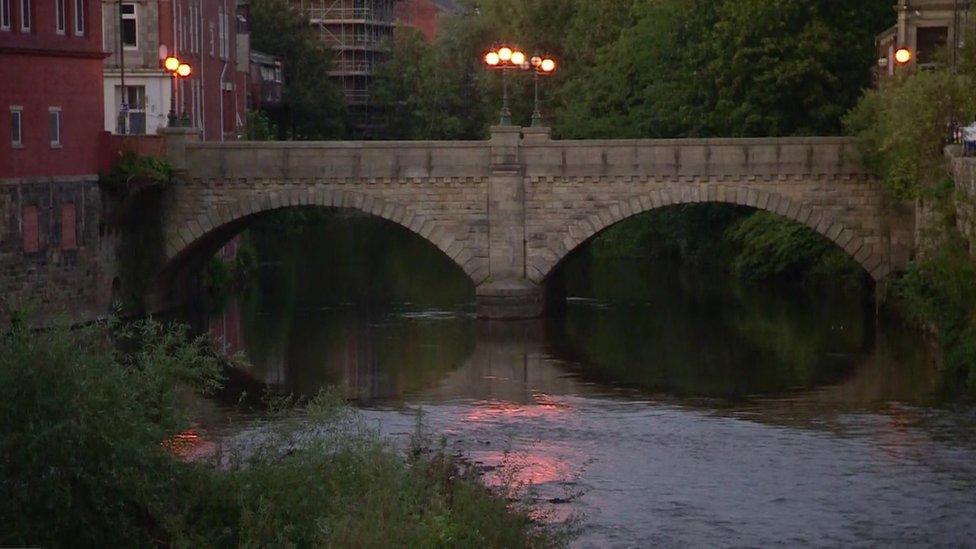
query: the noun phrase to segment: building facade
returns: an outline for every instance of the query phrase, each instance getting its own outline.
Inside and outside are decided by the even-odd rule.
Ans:
[[[433,43],[438,35],[442,18],[446,15],[457,13],[460,8],[455,0],[402,0],[396,4],[395,15],[398,24],[419,29],[428,43]]]
[[[284,94],[284,64],[281,57],[252,50],[250,54],[250,85],[248,99],[248,108],[252,110],[270,110],[279,109],[283,106]]]
[[[97,183],[102,129],[103,60],[100,0],[0,0],[0,63],[6,76],[0,89],[0,126],[4,127],[0,145],[0,322],[20,310],[38,317],[69,309],[76,311],[96,310],[105,299],[99,233],[100,199]]]
[[[105,62],[104,91],[104,130],[119,134],[154,134],[168,125],[171,112],[183,123],[199,128],[201,140],[220,141],[240,138],[245,127],[249,62],[249,43],[246,2],[238,0],[102,0],[101,13],[104,30],[104,50],[110,53]],[[190,65],[192,72],[188,78],[175,79],[161,64],[167,56],[173,56]]]
[[[965,39],[966,29],[971,28],[973,21],[970,12],[971,0],[899,0],[894,8],[897,13],[897,23],[878,36],[876,42],[878,49],[878,75],[882,77],[893,75],[896,69],[895,53],[898,49],[907,48],[912,54],[912,59],[905,65],[911,70],[931,68],[942,62],[951,64],[955,62],[955,58]]]

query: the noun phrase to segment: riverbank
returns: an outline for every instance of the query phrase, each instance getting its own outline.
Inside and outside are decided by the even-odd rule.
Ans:
[[[505,492],[486,489],[474,474],[444,452],[417,447],[405,456],[394,451],[326,393],[300,406],[280,401],[275,408],[276,421],[244,447],[224,449],[206,460],[189,462],[180,457],[179,443],[193,439],[182,396],[188,391],[209,392],[219,385],[218,363],[201,340],[188,342],[184,330],[144,320],[127,326],[104,322],[75,330],[59,328],[37,333],[19,326],[0,336],[0,447],[5,457],[0,468],[0,544],[59,546],[269,546],[294,545],[547,547],[563,545],[566,538],[533,522],[527,511],[510,503]]]

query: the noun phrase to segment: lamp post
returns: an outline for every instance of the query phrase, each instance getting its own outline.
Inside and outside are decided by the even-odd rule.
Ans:
[[[525,54],[517,49],[507,46],[502,46],[496,50],[494,49],[485,54],[483,59],[486,65],[491,69],[502,70],[503,90],[503,102],[500,114],[500,125],[507,126],[512,125],[509,103],[507,75],[508,71],[514,69],[523,69],[527,68],[526,64]]]
[[[190,76],[192,72],[191,66],[176,57],[170,56],[163,61],[164,68],[171,73],[173,78],[172,83],[171,100],[170,109],[168,117],[168,127],[177,127],[176,99],[179,78],[186,78]]]
[[[540,107],[539,86],[539,79],[540,75],[550,75],[554,73],[556,69],[556,61],[548,57],[534,56],[530,63],[534,70],[533,79],[534,77],[534,109],[532,117],[532,127],[539,127],[544,126],[544,122]]]
[[[507,71],[512,70],[532,70],[534,82],[534,110],[532,116],[532,126],[536,127],[543,126],[544,122],[540,109],[539,80],[540,76],[549,76],[555,72],[557,65],[555,59],[549,56],[534,56],[528,61],[523,51],[506,46],[491,50],[485,54],[483,60],[488,68],[502,70],[503,90],[503,100],[500,115],[500,125],[512,125],[508,90]]]

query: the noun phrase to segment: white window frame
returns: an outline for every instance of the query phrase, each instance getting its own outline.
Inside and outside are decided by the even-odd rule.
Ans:
[[[75,7],[74,12],[74,32],[75,36],[84,36],[86,33],[86,25],[85,0],[74,0]]]
[[[133,11],[132,15],[128,14],[122,13],[120,19],[123,20],[130,20],[134,21],[135,33],[135,45],[130,45],[122,44],[126,50],[138,50],[140,41],[139,38],[139,5],[133,2],[127,2],[120,5],[123,7],[132,5]]]
[[[10,0],[0,0],[0,30],[7,31],[11,30],[11,22],[12,20],[10,4]]]
[[[66,0],[55,0],[55,30],[57,35],[66,35],[67,31],[67,23]]]
[[[23,139],[24,130],[23,125],[23,107],[19,105],[10,105],[11,121],[11,135],[10,133],[12,148],[24,148]],[[18,121],[17,127],[18,131],[17,139],[13,139],[13,120],[15,116]]]
[[[220,59],[227,59],[228,55],[228,28],[227,15],[222,4],[219,9],[218,16],[220,51]]]
[[[17,0],[20,2],[21,10],[21,16],[20,31],[26,33],[31,31],[32,21],[31,0]]]
[[[57,135],[50,135],[51,139],[50,144],[51,148],[61,148],[63,144],[63,124],[61,107],[57,106],[53,106],[48,108],[49,114],[49,127],[52,120],[52,115],[56,116],[53,119],[57,121]]]

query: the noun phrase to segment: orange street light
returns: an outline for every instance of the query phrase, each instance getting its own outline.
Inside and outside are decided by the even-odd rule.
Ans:
[[[180,63],[175,72],[179,76],[184,78],[189,77],[192,71],[190,65],[184,63]]]
[[[169,56],[164,61],[164,65],[165,69],[171,72],[175,72],[178,68],[181,63],[179,59],[175,57]]]
[[[525,62],[525,54],[520,51],[513,51],[511,58],[511,63],[517,67],[521,67]]]
[[[496,66],[500,63],[500,58],[498,53],[494,51],[491,51],[486,54],[484,59],[486,64],[493,67]]]
[[[513,51],[510,47],[503,47],[498,50],[498,55],[500,60],[504,62],[508,62],[512,59]]]
[[[537,127],[544,126],[544,121],[541,112],[539,94],[539,78],[540,74],[545,75],[550,75],[556,70],[556,63],[554,59],[547,57],[533,56],[531,63],[534,68],[534,91],[535,95],[534,108],[532,116],[532,126]]]
[[[897,63],[901,65],[904,65],[908,63],[912,60],[913,56],[912,52],[908,48],[902,47],[897,50],[894,55],[894,58]]]

